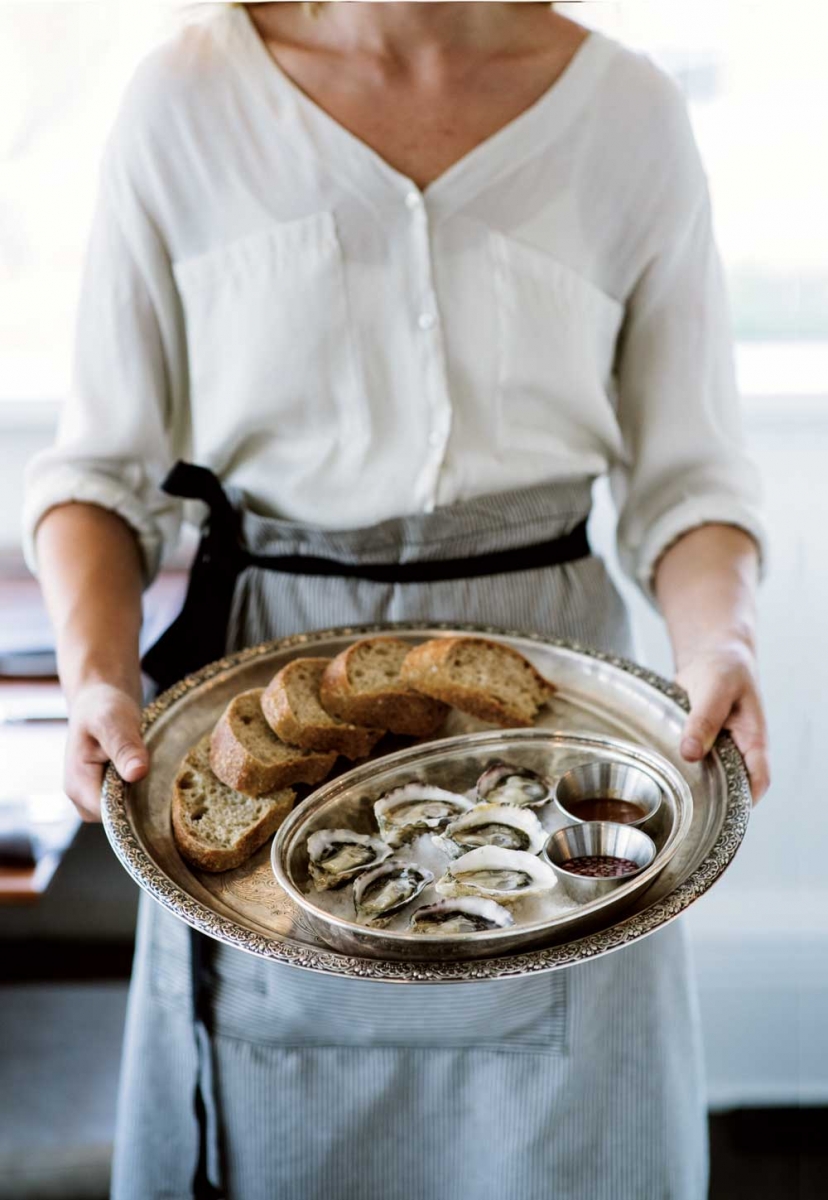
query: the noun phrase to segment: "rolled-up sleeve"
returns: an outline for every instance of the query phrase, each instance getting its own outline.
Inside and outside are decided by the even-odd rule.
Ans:
[[[713,233],[709,196],[705,185],[653,254],[629,297],[617,358],[618,411],[626,457],[610,474],[619,517],[617,537],[621,564],[652,600],[653,572],[664,551],[683,534],[707,523],[722,523],[740,527],[754,538],[763,559],[765,554],[764,531],[760,511],[761,491],[758,475],[745,450],[734,367],[730,317],[722,268]]]
[[[142,551],[145,579],[148,583],[157,572],[164,551],[176,543],[180,520],[179,505],[160,492],[159,484],[180,449],[183,375],[181,320],[169,261],[157,229],[131,188],[127,177],[111,153],[103,168],[99,198],[88,247],[78,311],[71,391],[64,404],[55,443],[33,459],[28,468],[24,509],[24,548],[29,566],[36,571],[35,536],[39,522],[52,507],[70,502],[92,503],[119,514],[135,532]]]

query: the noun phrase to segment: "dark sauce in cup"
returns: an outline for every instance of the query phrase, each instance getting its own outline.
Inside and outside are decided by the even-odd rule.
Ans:
[[[639,864],[632,860],[620,857],[607,855],[591,855],[571,858],[561,863],[561,868],[571,873],[583,876],[598,878],[620,877],[640,870]]]
[[[629,801],[605,797],[600,798],[588,798],[565,805],[567,811],[579,820],[585,822],[605,821],[624,824],[637,822],[646,816],[647,810],[642,806]]]

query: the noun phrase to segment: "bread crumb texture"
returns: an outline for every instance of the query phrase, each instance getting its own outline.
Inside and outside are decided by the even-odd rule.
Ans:
[[[402,665],[402,677],[414,687],[483,720],[503,726],[531,726],[540,707],[547,702],[554,689],[525,657],[511,647],[486,639],[458,637],[427,641],[410,651]]]
[[[393,638],[376,638],[356,643],[348,659],[347,666],[348,680],[358,694],[382,691],[394,686],[406,688],[400,683],[399,675],[402,664],[410,648],[408,644]]]
[[[173,799],[173,828],[177,844],[187,860],[206,870],[223,870],[238,865],[258,849],[275,830],[293,806],[295,795],[291,789],[284,789],[257,797],[246,796],[220,782],[209,767],[210,739],[208,734],[188,753],[176,778]]]
[[[337,752],[350,759],[366,757],[383,733],[382,729],[353,724],[330,714],[323,707],[320,698],[320,686],[322,677],[332,660],[324,658],[300,658],[293,661],[280,670],[265,690],[261,700],[262,711],[269,726],[287,743],[310,749]]]
[[[400,670],[410,648],[409,644],[396,638],[381,636],[359,640],[338,655],[324,671],[320,685],[320,699],[325,710],[343,720],[364,726],[378,728],[400,735],[419,737],[432,737],[446,718],[448,707],[439,701],[416,691],[400,677]]]

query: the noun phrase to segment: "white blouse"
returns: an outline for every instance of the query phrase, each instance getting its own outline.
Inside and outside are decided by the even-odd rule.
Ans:
[[[706,522],[735,523],[761,540],[757,478],[742,449],[726,299],[713,237],[706,181],[680,95],[652,63],[597,33],[591,33],[564,74],[538,101],[422,191],[307,97],[274,63],[242,7],[184,31],[145,61],[130,86],[106,153],[80,305],[74,382],[55,446],[35,458],[29,470],[26,522],[29,538],[49,507],[75,499],[117,511],[138,532],[150,579],[179,532],[180,506],[159,492],[160,479],[179,456],[209,466],[261,513],[336,528],[351,528],[541,481],[594,478],[609,471],[619,511],[618,540],[623,566],[646,587],[659,554],[683,532]]]

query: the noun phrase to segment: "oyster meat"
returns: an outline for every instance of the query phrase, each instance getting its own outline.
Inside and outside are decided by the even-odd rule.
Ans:
[[[485,845],[492,845],[507,849],[527,851],[532,854],[539,854],[548,836],[535,814],[529,810],[511,805],[480,804],[449,824],[442,835],[434,835],[433,842],[451,856],[456,857],[472,849]]]
[[[527,768],[520,768],[500,761],[488,767],[480,777],[477,783],[477,796],[479,802],[520,807],[540,807],[548,802],[552,796],[552,784],[537,773]]]
[[[340,887],[361,873],[383,862],[392,853],[388,845],[379,838],[346,829],[318,830],[307,839],[309,871],[316,890],[328,890]]]
[[[448,865],[445,875],[436,883],[436,890],[441,896],[454,897],[470,895],[493,899],[503,904],[510,904],[524,898],[537,896],[552,890],[557,883],[555,874],[550,866],[530,853],[486,845],[470,851]]]
[[[373,925],[383,925],[395,914],[417,897],[434,878],[433,872],[414,863],[391,859],[361,875],[354,884],[354,904],[358,916]]]
[[[392,847],[397,848],[423,832],[431,832],[439,830],[473,807],[473,802],[463,795],[437,787],[414,782],[393,790],[375,801],[374,810],[381,837]]]
[[[476,897],[440,900],[437,904],[420,907],[410,916],[409,929],[415,933],[430,936],[448,936],[487,931],[514,925],[514,918],[506,908],[492,900]]]

